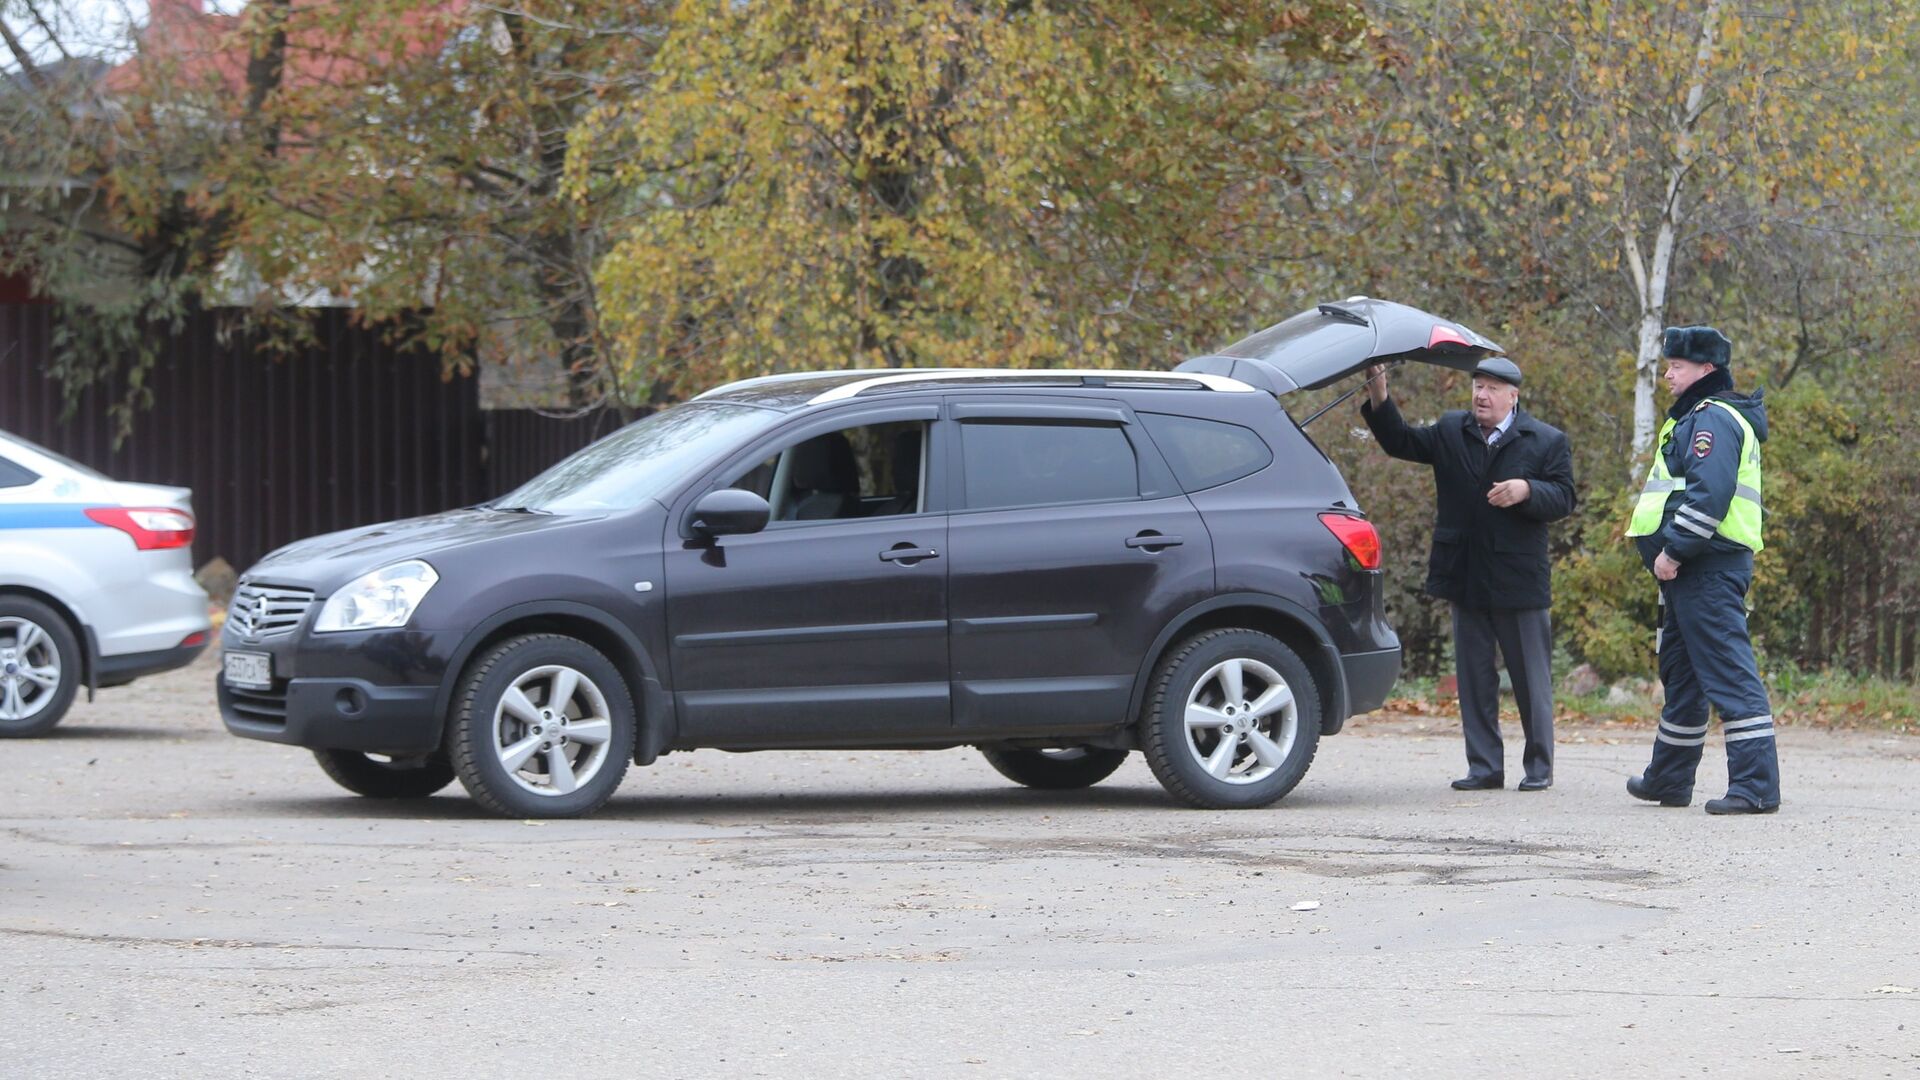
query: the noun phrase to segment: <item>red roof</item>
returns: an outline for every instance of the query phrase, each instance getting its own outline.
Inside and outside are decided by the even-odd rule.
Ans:
[[[108,71],[102,84],[111,95],[136,91],[151,79],[183,87],[216,87],[237,105],[244,100],[250,45],[241,32],[244,17],[204,11],[203,0],[151,0],[148,23],[138,31],[136,56]],[[345,84],[365,75],[367,56],[339,34],[317,28],[299,16],[325,7],[328,0],[295,0],[293,25],[286,52],[282,88]],[[465,0],[452,0],[437,6],[411,10],[380,36],[384,43],[397,44],[405,56],[435,51],[451,29],[450,24],[466,8]]]

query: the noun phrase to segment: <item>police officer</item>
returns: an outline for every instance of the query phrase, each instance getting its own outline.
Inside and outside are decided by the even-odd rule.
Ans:
[[[1704,804],[1710,814],[1773,813],[1781,800],[1773,720],[1766,690],[1758,675],[1747,627],[1745,597],[1752,578],[1754,556],[1762,547],[1761,445],[1769,434],[1762,394],[1737,395],[1730,373],[1731,342],[1712,326],[1670,327],[1662,334],[1667,383],[1677,398],[1662,426],[1651,468],[1627,530],[1659,583],[1663,613],[1658,643],[1660,676],[1667,696],[1649,764],[1642,776],[1627,779],[1632,796],[1672,807],[1688,806],[1709,725],[1709,704],[1720,713],[1730,777],[1726,796]]]

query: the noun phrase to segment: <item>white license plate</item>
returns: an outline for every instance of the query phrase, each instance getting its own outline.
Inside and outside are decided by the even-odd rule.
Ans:
[[[268,653],[226,652],[223,657],[225,681],[230,685],[258,689],[270,689],[272,685],[272,658]]]

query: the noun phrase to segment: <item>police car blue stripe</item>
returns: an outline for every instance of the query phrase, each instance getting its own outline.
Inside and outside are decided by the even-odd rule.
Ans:
[[[106,527],[85,516],[86,507],[76,504],[0,504],[0,529],[54,529]]]

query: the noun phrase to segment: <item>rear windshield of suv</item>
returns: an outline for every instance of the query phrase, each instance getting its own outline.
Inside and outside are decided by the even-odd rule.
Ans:
[[[656,413],[624,428],[565,459],[490,505],[497,509],[560,513],[581,513],[632,508],[663,493],[668,487],[729,449],[773,426],[784,414],[769,409],[718,402],[693,402]]]
[[[1264,468],[1274,460],[1272,452],[1263,439],[1253,430],[1234,424],[1169,414],[1139,413],[1141,419],[1185,490],[1194,491],[1216,486],[1247,476]]]

